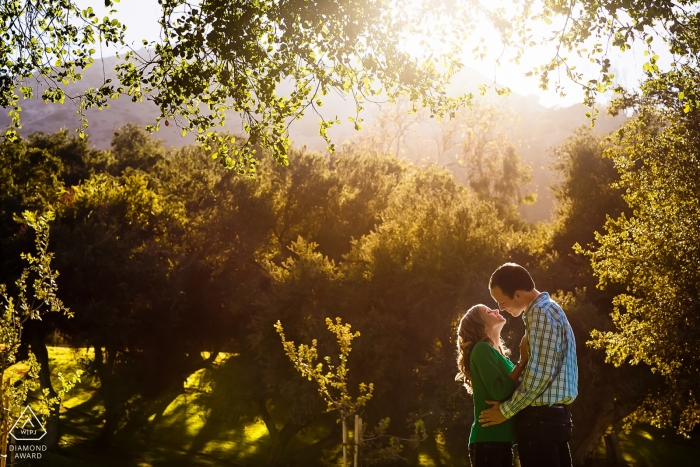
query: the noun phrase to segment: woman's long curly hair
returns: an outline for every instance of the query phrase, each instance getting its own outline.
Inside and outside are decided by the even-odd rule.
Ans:
[[[485,342],[491,345],[491,340],[487,334],[485,323],[478,309],[486,306],[481,303],[470,308],[461,319],[457,331],[457,364],[459,371],[455,377],[455,381],[461,381],[469,393],[473,394],[471,373],[469,366],[471,351],[478,342]],[[510,352],[505,346],[503,339],[500,339],[498,346],[500,351],[504,356],[508,356]]]

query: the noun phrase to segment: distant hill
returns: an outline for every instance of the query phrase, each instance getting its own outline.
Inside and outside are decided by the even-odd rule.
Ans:
[[[555,181],[555,175],[549,168],[551,164],[550,149],[559,145],[579,126],[590,124],[585,116],[586,109],[578,105],[562,108],[548,108],[540,105],[536,96],[524,96],[513,94],[507,97],[491,98],[500,108],[512,110],[520,119],[509,131],[509,138],[516,146],[523,161],[533,167],[533,180],[530,190],[538,192],[538,201],[532,205],[522,207],[521,212],[525,218],[531,221],[547,220],[552,212],[553,200],[549,185]],[[114,129],[128,122],[134,122],[145,126],[154,122],[159,111],[151,102],[133,102],[128,98],[122,97],[110,102],[110,109],[102,111],[92,110],[87,113],[89,121],[88,133],[90,142],[98,148],[109,148]],[[21,133],[25,135],[38,131],[51,133],[63,128],[73,129],[80,125],[74,104],[67,100],[64,105],[46,105],[40,98],[42,89],[35,90],[36,99],[20,102],[23,112],[23,127]],[[359,135],[347,121],[348,117],[354,116],[354,103],[351,98],[331,92],[325,99],[322,114],[327,118],[339,117],[344,123],[329,132],[333,140],[338,145]],[[303,119],[292,124],[290,128],[290,135],[294,145],[325,152],[325,142],[318,134],[318,121],[320,117],[311,111]],[[107,57],[83,72],[84,79],[79,83],[68,87],[69,92],[100,85],[104,77],[115,79],[114,68],[117,62],[117,57]],[[477,84],[491,81],[483,75],[473,69],[466,69],[457,78],[452,88],[454,93],[476,91]],[[168,127],[162,126],[156,137],[162,139],[165,145],[177,147],[195,142],[192,134],[182,137],[175,124]],[[596,123],[595,130],[601,133],[607,133],[619,127],[624,121],[624,117],[611,118],[601,111],[601,115]],[[364,113],[364,129],[360,133],[365,132],[389,106],[368,104]],[[241,133],[241,122],[237,115],[230,115],[225,129],[234,133]],[[0,117],[0,125],[6,126],[10,121],[4,112]],[[418,133],[428,131],[417,127],[410,130]]]

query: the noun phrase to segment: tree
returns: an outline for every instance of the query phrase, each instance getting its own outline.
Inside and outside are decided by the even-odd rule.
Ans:
[[[486,2],[460,2],[436,0],[414,8],[385,0],[283,1],[238,2],[229,0],[203,0],[194,5],[180,0],[162,1],[161,42],[126,54],[126,62],[117,66],[118,84],[108,81],[79,93],[68,92],[65,86],[81,79],[80,70],[93,64],[97,43],[124,45],[125,26],[109,15],[100,21],[91,7],[81,11],[72,0],[24,0],[4,3],[0,11],[0,29],[5,39],[0,49],[1,105],[9,109],[15,128],[21,126],[19,97],[33,97],[32,80],[48,85],[41,97],[48,102],[62,102],[67,98],[76,101],[83,123],[79,132],[84,135],[86,109],[108,107],[109,99],[123,96],[134,100],[151,99],[161,112],[151,130],[171,121],[185,132],[194,132],[205,148],[213,150],[222,163],[242,173],[254,173],[256,144],[267,149],[278,162],[286,164],[289,145],[286,129],[289,122],[309,112],[319,113],[323,95],[332,90],[350,94],[357,104],[356,129],[362,125],[359,113],[366,102],[383,93],[390,102],[405,94],[416,105],[426,107],[435,115],[452,116],[457,108],[470,101],[471,95],[449,99],[445,90],[451,76],[462,67],[460,45],[481,23],[489,24],[499,37],[504,52],[495,62],[508,58],[518,62],[526,49],[539,42],[552,47],[552,56],[528,74],[539,75],[542,87],[548,88],[552,74],[563,68],[567,77],[586,91],[585,102],[592,107],[598,94],[613,88],[618,92],[626,91],[615,83],[609,49],[629,50],[635,41],[645,45],[649,58],[643,70],[670,83],[690,110],[699,104],[696,90],[698,45],[695,0],[680,5],[670,0],[659,2],[539,2],[528,0],[509,10]],[[227,109],[242,115],[247,139],[241,146],[230,136],[211,131],[225,120]],[[674,57],[670,70],[660,70],[653,37],[661,37]],[[596,63],[599,73],[591,77],[571,65],[566,54],[575,53]],[[431,37],[435,30],[448,31],[455,39],[445,48]],[[327,129],[338,121],[336,117],[321,117],[320,134],[327,138]],[[420,49],[407,50],[406,40],[410,36],[424,38]],[[475,59],[484,59],[487,46],[484,42],[471,51]],[[15,129],[9,129],[5,136],[15,137]],[[531,31],[545,29],[540,38]],[[563,93],[562,82],[558,81],[555,88]],[[105,7],[112,8],[115,2],[108,0]],[[508,91],[493,85],[500,94]]]
[[[372,364],[356,365],[359,378],[376,382],[373,399],[368,404],[369,415],[375,417],[379,414],[407,423],[423,418],[429,436],[423,447],[436,459],[440,458],[437,440],[441,439],[449,455],[459,458],[468,456],[463,442],[473,418],[471,400],[459,384],[450,385],[455,373],[454,334],[460,314],[471,305],[489,300],[487,284],[489,274],[499,264],[507,249],[508,235],[504,235],[504,223],[491,203],[485,202],[457,182],[449,172],[443,169],[414,167],[405,181],[395,189],[379,225],[357,243],[344,262],[344,269],[353,287],[348,302],[340,316],[353,321],[363,330],[363,338],[354,349],[356,358]],[[418,464],[418,453],[408,452],[407,464]],[[395,429],[399,435],[407,437],[409,433],[408,426]]]
[[[0,4],[0,33],[4,37],[0,47],[0,107],[9,109],[9,115],[12,119],[13,126],[5,131],[5,136],[13,140],[17,137],[16,129],[21,128],[21,107],[19,103],[20,95],[25,99],[34,98],[36,90],[31,85],[46,86],[41,96],[45,103],[63,103],[66,97],[79,103],[78,110],[82,115],[83,123],[87,123],[84,112],[87,108],[104,106],[107,98],[114,95],[114,88],[107,81],[97,89],[91,88],[78,95],[67,95],[64,86],[79,81],[83,76],[78,72],[94,63],[95,43],[123,43],[125,27],[117,20],[108,16],[100,20],[91,7],[81,11],[75,2],[68,0],[18,0]],[[112,0],[105,0],[105,7],[110,8],[115,4]]]
[[[327,407],[314,385],[297,376],[283,353],[269,351],[280,344],[272,326],[279,320],[285,324],[285,334],[296,341],[307,342],[318,337],[318,354],[328,356],[336,344],[326,336],[324,318],[331,313],[356,324],[363,332],[363,339],[353,343],[353,370],[348,376],[349,388],[363,381],[377,381],[373,395],[366,407],[364,421],[372,427],[388,416],[396,435],[407,439],[413,434],[413,422],[424,417],[431,436],[425,446],[437,456],[436,438],[445,435],[451,454],[465,456],[460,430],[468,431],[471,407],[461,386],[436,385],[434,381],[454,379],[453,323],[460,310],[470,304],[489,299],[486,285],[489,271],[498,264],[507,247],[502,222],[492,204],[484,201],[456,182],[450,173],[441,169],[399,165],[367,157],[368,162],[339,154],[330,167],[353,178],[343,176],[328,189],[328,167],[307,155],[314,163],[312,173],[302,158],[281,173],[285,179],[307,174],[290,186],[290,212],[276,219],[300,219],[292,224],[298,236],[287,249],[273,255],[258,255],[268,278],[245,312],[248,317],[237,338],[236,351],[247,364],[236,367],[237,375],[245,374],[251,392],[246,396],[258,409],[270,433],[269,465],[285,462],[304,464],[318,458],[320,451],[337,445],[340,437],[335,418],[322,412]],[[320,195],[334,193],[337,186],[345,186],[350,194],[358,190],[352,210],[330,196],[328,205]],[[354,218],[372,218],[378,212],[376,223],[348,238],[345,223]],[[329,257],[327,244],[340,243],[341,238],[351,248],[336,261]],[[322,429],[323,437],[300,446],[300,431]],[[323,237],[317,235],[318,220],[334,219]],[[408,463],[417,462],[416,450],[407,450]],[[376,164],[397,170],[375,171]],[[260,172],[259,183],[267,184],[265,172]]]
[[[202,155],[202,151],[186,148],[169,155],[140,128],[128,124],[115,133],[113,151],[105,151],[98,164],[88,165],[93,174],[79,184],[71,187],[57,205],[59,217],[55,230],[57,241],[57,258],[64,272],[66,296],[81,314],[73,323],[60,323],[62,332],[73,345],[95,348],[95,357],[88,369],[99,378],[101,387],[92,404],[101,399],[105,407],[104,424],[97,442],[108,447],[114,434],[122,428],[131,434],[142,433],[150,416],[159,416],[183,390],[183,384],[191,374],[212,364],[228,339],[229,327],[236,315],[221,305],[225,298],[246,288],[242,285],[224,291],[222,287],[247,280],[245,263],[253,253],[231,241],[223,247],[207,224],[213,224],[222,231],[230,225],[232,216],[226,211],[228,198],[223,200],[220,211],[214,210],[217,184],[222,183],[223,170]],[[235,197],[250,210],[258,208],[240,187],[250,186],[252,181],[241,179],[237,185],[221,188],[230,197]],[[224,268],[227,253],[232,253],[239,266],[228,271],[228,282],[218,279],[216,272]],[[266,239],[253,222],[248,222],[256,243]],[[236,239],[243,242],[250,239],[241,228]],[[244,216],[253,212],[242,210],[234,214]]]
[[[329,355],[337,343],[327,335],[324,317],[336,315],[362,329],[364,338],[352,343],[354,367],[347,380],[350,388],[362,381],[380,381],[366,407],[366,425],[387,429],[381,421],[390,416],[394,434],[409,439],[417,420],[424,419],[430,436],[424,446],[437,458],[441,436],[452,455],[464,457],[463,440],[471,420],[471,405],[462,387],[454,382],[454,321],[467,305],[488,300],[487,277],[519,235],[508,230],[494,205],[458,183],[450,172],[436,167],[420,167],[389,157],[345,152],[327,156],[292,150],[293,164],[288,169],[265,157],[256,178],[240,177],[204,157],[200,147],[164,152],[138,129],[131,127],[119,130],[114,151],[70,152],[64,134],[38,138],[46,147],[56,149],[75,172],[89,174],[53,201],[59,216],[52,230],[64,293],[77,318],[56,324],[73,345],[95,347],[95,361],[86,369],[99,375],[101,388],[86,405],[105,402],[100,440],[105,446],[116,432],[147,434],[150,417],[158,421],[192,372],[207,365],[220,349],[240,355],[219,371],[235,372],[235,380],[246,382],[237,397],[247,416],[262,418],[269,431],[268,465],[291,463],[307,465],[338,445],[340,434],[333,414],[322,413],[327,406],[311,383],[298,376],[283,352],[270,352],[280,344],[273,326],[278,319],[285,323],[285,334],[304,343],[319,335],[318,354]],[[417,463],[418,452],[406,449],[408,463]],[[310,441],[305,433],[317,430],[323,435]]]
[[[649,60],[642,65],[647,78],[657,77],[675,91],[688,109],[697,107],[699,103],[696,85],[699,55],[697,1],[693,0],[680,3],[669,0],[651,3],[645,2],[591,1],[585,0],[569,2],[529,0],[512,9],[503,9],[480,2],[476,8],[484,11],[499,34],[504,49],[513,51],[510,59],[517,63],[527,49],[537,44],[551,46],[551,55],[526,75],[539,77],[540,86],[545,89],[549,87],[553,76],[559,76],[555,82],[555,89],[563,96],[564,88],[559,71],[563,70],[566,77],[585,91],[584,103],[592,108],[592,118],[599,112],[594,106],[598,94],[613,90],[624,95],[629,91],[615,82],[615,76],[612,71],[616,64],[610,54],[615,48],[623,53],[639,43]],[[594,63],[594,72],[590,74],[574,65],[570,59],[573,54]],[[663,50],[673,57],[669,69],[662,69],[657,51]],[[503,53],[499,59],[508,57],[508,53]]]
[[[386,105],[375,109],[375,118],[364,132],[352,139],[343,149],[348,150],[358,151],[368,154],[391,154],[397,157],[404,157],[415,161],[415,143],[424,143],[424,141],[415,141],[421,136],[421,131],[427,122],[428,112],[421,108],[414,111],[415,105],[406,98],[400,98],[392,105]],[[406,142],[410,141],[408,148]]]
[[[605,225],[606,233],[595,236],[601,247],[587,250],[601,288],[623,283],[625,290],[615,296],[612,317],[616,330],[594,332],[592,343],[597,347],[605,349],[608,361],[618,366],[628,361],[631,365],[646,364],[665,379],[666,385],[662,391],[650,393],[641,408],[631,417],[631,421],[644,421],[659,426],[674,425],[680,434],[687,434],[697,425],[700,414],[696,393],[699,381],[697,368],[700,364],[697,341],[700,336],[700,327],[695,317],[699,308],[692,298],[699,292],[700,280],[697,266],[700,261],[700,254],[695,240],[700,232],[697,215],[700,210],[700,165],[698,161],[698,111],[687,112],[650,106],[640,108],[640,114],[616,132],[612,145],[605,153],[614,163],[620,174],[619,186],[625,189],[624,199],[632,213],[608,219]]]
[[[277,321],[275,328],[281,339],[284,350],[297,371],[304,377],[317,383],[319,393],[328,405],[327,412],[339,412],[342,427],[343,465],[347,467],[347,444],[348,420],[357,415],[361,409],[372,396],[373,384],[360,383],[358,397],[354,398],[350,395],[347,385],[347,375],[349,371],[347,364],[348,357],[352,349],[352,340],[360,336],[360,332],[350,333],[351,325],[347,324],[343,325],[341,318],[336,318],[336,324],[329,318],[325,318],[329,331],[335,333],[340,351],[337,363],[329,356],[323,357],[329,371],[324,372],[323,363],[317,362],[318,356],[316,345],[317,341],[313,340],[311,346],[302,343],[297,347],[294,342],[286,340],[281,322]],[[355,440],[355,450],[359,447],[357,440],[362,438],[361,431],[355,430],[353,435]]]
[[[33,238],[27,222],[16,223],[20,212],[54,212],[56,203],[65,195],[65,183],[70,180],[78,181],[87,175],[84,160],[94,159],[96,151],[89,150],[85,140],[69,139],[65,131],[53,135],[35,134],[26,139],[4,140],[0,143],[3,165],[0,171],[0,224],[3,228],[0,232],[0,282],[5,283],[12,281],[26,269],[20,257],[32,246]],[[51,365],[46,344],[47,337],[63,317],[61,313],[48,313],[40,319],[31,319],[22,325],[21,342],[16,354],[17,362],[34,358],[39,365],[38,375],[41,388],[48,391],[51,399],[59,396],[51,382]],[[48,420],[48,442],[50,448],[56,448],[58,440],[58,407],[53,407]],[[37,220],[48,233],[47,220],[42,216]]]
[[[470,109],[462,109],[455,112],[452,119],[429,119],[429,113],[420,108],[412,114],[409,110],[412,103],[401,99],[396,106],[381,110],[371,128],[350,143],[345,149],[349,151],[359,151],[376,154],[393,154],[398,157],[404,157],[416,163],[444,167],[450,170],[458,181],[467,186],[483,200],[493,202],[499,211],[500,216],[509,220],[509,224],[522,228],[524,224],[517,211],[517,206],[534,203],[537,194],[523,192],[524,186],[531,182],[531,168],[523,164],[515,147],[508,137],[508,127],[515,119],[514,115],[501,109],[497,105],[478,100],[473,101]]]
[[[354,465],[358,465],[358,460],[365,465],[381,464],[389,461],[403,459],[400,455],[402,449],[401,438],[384,434],[390,422],[389,418],[383,419],[376,429],[367,432],[371,435],[365,439],[363,426],[357,422],[360,411],[371,398],[374,384],[359,383],[359,396],[355,399],[350,395],[347,385],[348,358],[352,348],[352,340],[360,336],[360,332],[350,333],[351,324],[342,324],[341,318],[336,318],[335,325],[329,317],[325,321],[329,331],[335,333],[340,352],[337,362],[329,356],[323,357],[328,370],[324,374],[324,365],[318,361],[317,340],[313,340],[311,346],[304,344],[297,346],[291,341],[286,340],[281,322],[277,321],[275,328],[281,339],[284,350],[296,369],[304,377],[317,383],[318,391],[328,406],[327,412],[339,412],[342,426],[343,466],[348,466],[348,447],[352,446],[350,456],[354,456]],[[420,419],[415,425],[415,433],[411,439],[404,439],[412,444],[414,448],[427,437],[424,431],[423,423]],[[347,421],[355,416],[355,425],[352,444],[348,442],[348,434]],[[378,443],[379,438],[387,438],[389,442],[388,446]],[[361,449],[365,440],[370,442],[367,446]]]
[[[322,96],[333,90],[351,94],[360,112],[365,100],[383,93],[389,101],[404,93],[439,115],[450,113],[468,98],[448,98],[444,87],[449,77],[461,66],[453,56],[441,55],[450,71],[440,72],[433,62],[412,56],[402,48],[405,35],[420,28],[419,16],[402,9],[396,12],[387,0],[286,1],[234,2],[227,0],[207,0],[194,4],[173,0],[162,2],[161,41],[140,52],[129,51],[117,68],[118,84],[106,80],[99,88],[69,96],[63,86],[81,79],[79,69],[92,65],[96,42],[123,45],[125,26],[108,16],[100,22],[91,7],[81,12],[72,0],[23,1],[6,4],[0,11],[0,31],[8,36],[0,51],[0,69],[4,75],[1,106],[9,108],[15,127],[20,127],[19,93],[26,99],[34,95],[29,80],[49,83],[41,98],[48,102],[63,102],[66,96],[77,101],[83,123],[80,136],[88,123],[84,111],[91,107],[107,108],[109,99],[123,95],[134,100],[151,99],[161,112],[151,130],[171,121],[185,132],[194,132],[206,149],[213,149],[227,167],[235,168],[239,173],[254,173],[256,144],[267,149],[278,162],[285,164],[290,142],[285,131],[291,121],[322,105]],[[227,109],[243,116],[245,133],[250,136],[245,143],[236,145],[234,136],[217,134],[209,130],[225,121]],[[320,133],[326,138],[327,129],[338,120],[321,118]],[[10,129],[5,136],[15,137],[15,129]],[[354,123],[358,129],[362,120],[357,116]],[[290,88],[279,95],[280,86]],[[104,5],[113,7],[111,0]]]
[[[6,247],[8,238],[17,231],[18,227],[13,218],[24,210],[45,210],[54,202],[63,186],[58,174],[63,168],[63,164],[58,156],[25,140],[18,140],[13,142],[3,141],[0,145],[0,156],[3,162],[0,172],[0,225],[2,225],[2,242]],[[10,258],[14,255],[8,254],[4,258]]]
[[[18,375],[16,370],[10,370],[10,366],[18,361],[24,330],[30,320],[39,320],[51,313],[60,313],[70,318],[73,314],[57,296],[57,288],[56,280],[59,274],[51,264],[54,255],[48,251],[49,229],[48,223],[54,218],[53,213],[39,215],[26,210],[21,218],[35,233],[36,256],[28,253],[21,256],[28,263],[15,283],[16,298],[11,295],[5,284],[0,284],[0,297],[3,303],[3,310],[0,322],[0,397],[2,401],[2,414],[0,418],[0,441],[4,467],[7,456],[7,445],[10,429],[20,417],[24,415],[22,408],[27,403],[29,391],[41,387],[43,395],[39,400],[38,414],[49,421],[47,429],[47,440],[51,449],[56,449],[58,441],[57,420],[61,401],[65,395],[80,379],[81,370],[70,381],[58,373],[61,386],[56,392],[51,384],[47,358],[41,359],[43,367],[34,354],[41,354],[42,349],[33,347],[34,353],[27,355],[29,370],[25,376]],[[38,385],[36,379],[40,380]]]
[[[621,213],[629,211],[622,197],[622,191],[616,184],[619,180],[619,175],[612,161],[602,156],[606,145],[604,137],[597,135],[589,128],[579,128],[562,146],[555,148],[552,155],[554,160],[553,167],[560,175],[561,181],[552,187],[558,202],[556,217],[558,224],[553,232],[552,249],[558,254],[579,265],[572,269],[583,273],[578,276],[565,279],[562,283],[578,283],[580,287],[595,285],[592,271],[586,259],[574,252],[573,247],[576,243],[587,246],[595,243],[595,233],[603,229],[607,216],[616,217]]]

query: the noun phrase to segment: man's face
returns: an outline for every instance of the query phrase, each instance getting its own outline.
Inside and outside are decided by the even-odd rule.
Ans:
[[[500,287],[494,286],[491,290],[491,295],[497,303],[498,307],[501,311],[506,311],[514,317],[518,317],[524,310],[521,303],[519,291],[516,291],[513,298],[511,298],[501,291]]]

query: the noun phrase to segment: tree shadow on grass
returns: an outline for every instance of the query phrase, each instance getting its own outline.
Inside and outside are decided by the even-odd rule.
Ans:
[[[149,421],[145,432],[134,433],[124,430],[116,435],[109,451],[95,451],[93,441],[98,435],[103,422],[103,403],[99,389],[90,378],[85,378],[74,390],[73,406],[63,408],[61,418],[61,445],[58,452],[48,454],[35,465],[68,466],[80,467],[89,466],[192,466],[251,466],[264,464],[269,438],[266,427],[259,418],[252,400],[252,386],[242,378],[244,372],[236,357],[230,357],[213,368],[196,373],[184,388],[163,399],[168,401],[158,406]]]
[[[264,463],[267,446],[269,442],[269,434],[263,422],[259,418],[252,401],[251,386],[241,375],[245,374],[239,357],[233,356],[221,364],[203,373],[199,381],[198,388],[202,391],[196,402],[203,423],[190,443],[188,450],[190,454],[200,453],[234,460],[247,465],[260,465]]]

